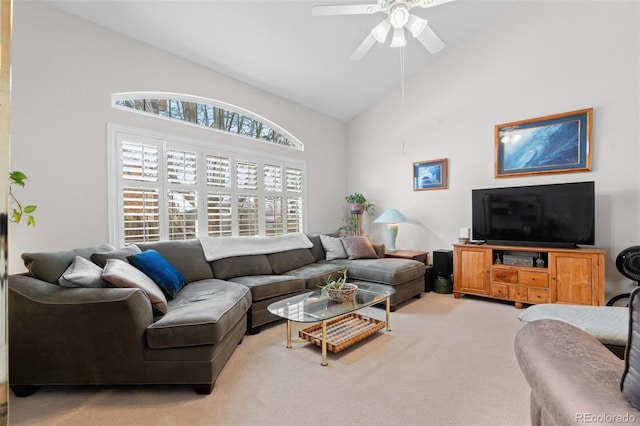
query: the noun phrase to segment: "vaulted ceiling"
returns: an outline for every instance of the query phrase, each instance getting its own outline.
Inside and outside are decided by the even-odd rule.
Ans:
[[[314,5],[375,3],[375,0],[363,1],[319,1],[299,0],[293,1],[143,0],[41,0],[46,3],[110,29],[192,61],[312,109],[346,122],[400,84],[401,74],[400,48],[389,47],[390,36],[385,45],[376,44],[363,59],[353,62],[349,58],[375,25],[386,17],[382,14],[313,17],[310,12]],[[428,20],[430,26],[446,44],[446,49],[432,55],[407,32],[404,67],[406,78],[429,66],[487,25],[495,25],[497,17],[514,2],[482,0],[459,0],[430,8],[412,8],[411,13]]]

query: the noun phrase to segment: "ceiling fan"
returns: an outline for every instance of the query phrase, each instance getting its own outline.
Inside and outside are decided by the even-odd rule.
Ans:
[[[377,4],[331,5],[314,6],[311,11],[314,16],[371,14],[381,12],[387,14],[387,18],[375,26],[349,59],[354,60],[361,59],[377,42],[384,43],[393,27],[393,34],[390,47],[400,47],[406,45],[404,27],[431,53],[436,53],[446,47],[443,42],[427,24],[427,20],[409,13],[411,9],[415,7],[428,8],[448,3],[455,0],[378,0]]]

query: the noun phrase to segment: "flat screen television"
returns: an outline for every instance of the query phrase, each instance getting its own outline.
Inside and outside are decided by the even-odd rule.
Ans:
[[[525,246],[560,247],[574,247],[578,245],[595,245],[595,206],[594,181],[586,182],[480,189],[472,190],[472,240],[483,240],[489,244],[499,244]]]

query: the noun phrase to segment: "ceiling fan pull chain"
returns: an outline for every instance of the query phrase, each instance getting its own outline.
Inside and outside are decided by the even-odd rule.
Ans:
[[[400,49],[400,63],[401,97],[401,106],[400,111],[401,117],[400,117],[402,136],[401,145],[402,143],[402,149],[401,151],[403,158],[406,154],[406,143],[404,117],[405,95],[405,47],[401,45]]]
[[[403,46],[399,49],[400,51],[400,69],[401,91],[401,106],[404,107],[405,101],[405,47]]]

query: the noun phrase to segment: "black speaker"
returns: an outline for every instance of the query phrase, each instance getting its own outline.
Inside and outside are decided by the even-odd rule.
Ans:
[[[425,287],[424,291],[427,292],[431,292],[433,289],[433,284],[435,277],[434,268],[433,270],[433,265],[426,265],[425,274]]]
[[[453,250],[433,250],[433,267],[435,275],[442,277],[447,277],[453,274]]]

